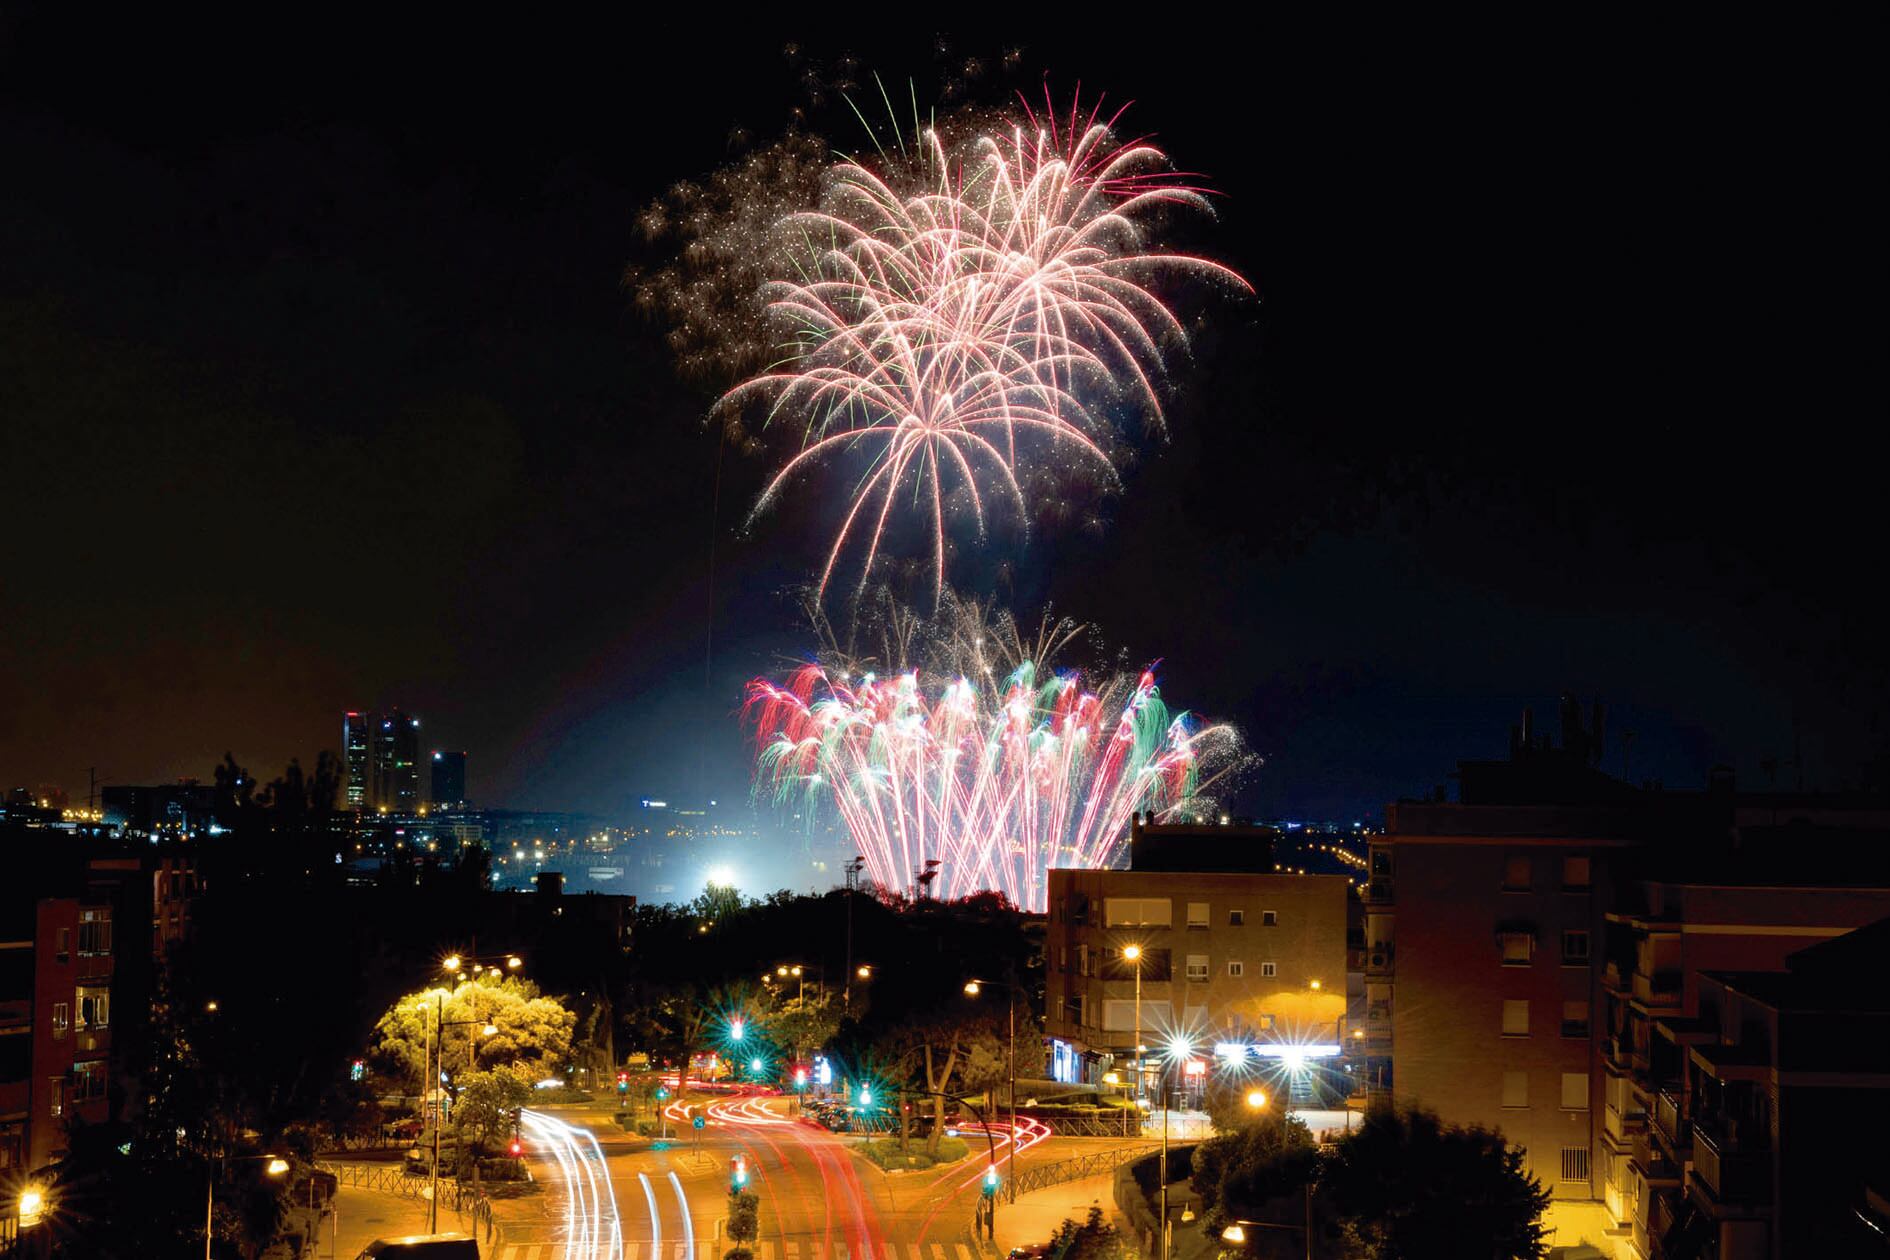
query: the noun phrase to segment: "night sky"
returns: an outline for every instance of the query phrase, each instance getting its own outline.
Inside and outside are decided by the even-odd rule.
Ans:
[[[926,32],[757,29],[724,14],[708,29],[476,26],[459,10],[412,29],[321,8],[290,17],[65,16],[51,6],[0,22],[0,786],[205,778],[226,749],[265,777],[337,744],[342,709],[399,704],[424,718],[423,740],[467,749],[480,803],[611,811],[642,794],[741,795],[749,779],[736,714],[744,679],[811,648],[788,593],[823,557],[811,506],[742,524],[773,458],[725,453],[703,420],[717,383],[684,380],[621,280],[647,253],[635,216],[655,196],[781,129],[808,94],[783,46],[929,90],[971,56],[988,63],[972,90],[1002,104],[1008,84],[1135,98],[1130,120],[1221,190],[1218,224],[1190,239],[1253,279],[1258,301],[1201,301],[1193,362],[1176,368],[1169,442],[1149,441],[1095,530],[1045,526],[1006,564],[1005,594],[1088,620],[1138,659],[1159,659],[1169,702],[1237,721],[1266,760],[1237,803],[1260,816],[1362,817],[1444,781],[1458,757],[1499,755],[1524,704],[1547,726],[1561,690],[1608,703],[1610,734],[1635,730],[1633,775],[1693,788],[1721,761],[1759,788],[1770,757],[1822,788],[1884,782],[1887,622],[1880,608],[1884,341],[1880,105],[1859,41],[1750,29],[1129,30]]]

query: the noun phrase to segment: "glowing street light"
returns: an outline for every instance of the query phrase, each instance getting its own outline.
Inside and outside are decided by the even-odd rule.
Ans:
[[[1246,1105],[1253,1110],[1263,1110],[1267,1105],[1269,1099],[1263,1090],[1256,1089],[1249,1092],[1246,1096]]]

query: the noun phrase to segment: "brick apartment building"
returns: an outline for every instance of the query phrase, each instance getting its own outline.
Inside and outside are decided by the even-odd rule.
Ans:
[[[1507,761],[1461,763],[1458,801],[1403,802],[1388,809],[1386,832],[1373,842],[1365,898],[1367,1051],[1389,1057],[1393,1093],[1438,1110],[1447,1121],[1496,1127],[1525,1150],[1525,1166],[1557,1199],[1598,1201],[1613,1224],[1608,1239],[1619,1258],[1790,1255],[1768,1249],[1712,1251],[1675,1232],[1693,1155],[1670,1139],[1684,1132],[1689,1099],[1677,1040],[1710,1038],[1689,1023],[1699,991],[1714,968],[1777,969],[1793,951],[1890,914],[1883,841],[1890,832],[1882,803],[1739,795],[1722,775],[1702,793],[1637,789],[1600,773],[1601,722],[1564,703],[1561,747],[1520,728]]]
[[[69,853],[37,854],[27,863],[33,870],[0,894],[0,1192],[11,1192],[30,1172],[62,1157],[72,1123],[99,1124],[123,1113],[128,1093],[112,1040],[127,1018],[140,1018],[168,944],[188,930],[189,904],[196,891],[194,869],[182,858],[154,851],[126,852],[99,845],[91,858]],[[27,828],[7,837],[28,850],[47,839],[41,832]]]
[[[1250,1047],[1254,1056],[1278,1055],[1283,1047],[1338,1047],[1346,1013],[1348,881],[1345,876],[1281,874],[1273,869],[1272,831],[1261,827],[1152,825],[1138,818],[1132,834],[1128,870],[1052,870],[1049,874],[1049,922],[1045,946],[1046,1013],[1053,1072],[1060,1080],[1095,1083],[1114,1071],[1127,1083],[1137,1041],[1136,980],[1140,971],[1140,1034],[1151,1055],[1144,1095],[1155,1093],[1153,1057],[1185,1041],[1205,1065],[1217,1048]],[[1133,963],[1123,956],[1131,944],[1141,952]],[[1304,1091],[1318,1075],[1309,1073],[1299,1084]]]

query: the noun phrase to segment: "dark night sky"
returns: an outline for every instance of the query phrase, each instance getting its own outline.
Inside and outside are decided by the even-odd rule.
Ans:
[[[676,378],[657,328],[632,309],[619,278],[643,248],[633,216],[667,186],[722,162],[736,126],[771,135],[800,98],[778,31],[606,29],[548,17],[540,29],[400,27],[323,11],[211,20],[67,18],[50,6],[0,23],[0,781],[84,788],[87,765],[122,783],[207,774],[226,748],[262,774],[336,744],[341,709],[398,702],[424,717],[430,737],[471,750],[473,793],[487,803],[608,809],[645,792],[739,794],[747,778],[734,712],[745,676],[807,646],[783,593],[821,554],[793,512],[739,529],[768,461],[730,455],[721,484],[713,662],[705,684],[706,576],[717,443],[700,421],[713,391]],[[1630,30],[1408,29],[954,34],[942,60],[932,34],[791,32],[813,53],[929,84],[941,63],[1020,44],[1024,76],[1137,99],[1131,119],[1226,193],[1204,245],[1254,279],[1258,302],[1212,302],[1172,406],[1172,441],[1148,445],[1099,533],[1042,530],[1016,562],[1015,592],[1092,621],[1139,658],[1161,657],[1169,700],[1238,721],[1268,761],[1240,802],[1260,814],[1352,815],[1440,782],[1459,756],[1497,754],[1524,703],[1546,720],[1561,689],[1609,702],[1611,730],[1636,729],[1635,772],[1694,787],[1722,760],[1758,787],[1762,757],[1790,758],[1796,729],[1812,787],[1882,778],[1886,622],[1879,609],[1884,349],[1880,105],[1859,38],[1836,31],[1642,26]]]

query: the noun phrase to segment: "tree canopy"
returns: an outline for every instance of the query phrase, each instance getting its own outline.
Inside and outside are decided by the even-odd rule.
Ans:
[[[541,996],[532,982],[509,975],[495,981],[483,977],[405,994],[385,1012],[375,1027],[373,1054],[382,1069],[404,1080],[423,1081],[433,1037],[438,1033],[438,1061],[455,1089],[462,1078],[485,1071],[509,1073],[527,1085],[562,1071],[570,1056],[576,1017],[557,1000]],[[490,1036],[483,1032],[488,1025],[497,1030]]]

